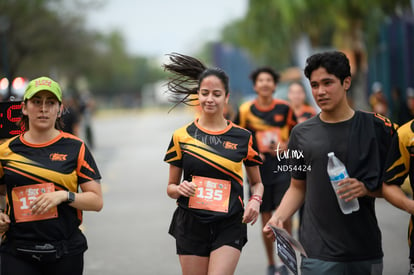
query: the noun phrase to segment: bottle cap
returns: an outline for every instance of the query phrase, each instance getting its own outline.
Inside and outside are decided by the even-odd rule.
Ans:
[[[334,156],[334,152],[329,152],[328,155],[328,157]]]

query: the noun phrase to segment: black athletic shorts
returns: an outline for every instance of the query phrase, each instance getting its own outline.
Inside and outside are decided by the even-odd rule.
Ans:
[[[205,223],[200,222],[197,218],[188,211],[178,206],[175,212],[169,229],[169,233],[176,238],[176,250],[178,255],[192,255],[209,257],[212,251],[226,245],[233,247],[241,251],[247,240],[247,225],[242,223],[242,212],[225,219],[217,222]]]
[[[84,252],[78,254],[72,255],[66,255],[58,260],[53,262],[40,262],[34,258],[32,259],[28,259],[15,256],[12,254],[2,251],[0,254],[0,274],[27,275],[32,274],[55,275],[82,275],[84,266]]]
[[[260,207],[260,212],[271,212],[275,210],[279,205],[285,193],[289,187],[290,183],[290,178],[287,178],[287,180],[281,181],[279,183],[271,185],[264,185],[264,191],[262,200],[262,204]]]

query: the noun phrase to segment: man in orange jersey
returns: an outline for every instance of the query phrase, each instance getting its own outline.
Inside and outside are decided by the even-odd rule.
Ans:
[[[291,130],[297,123],[293,110],[286,101],[273,98],[274,93],[280,76],[271,67],[260,67],[252,72],[251,77],[257,96],[254,100],[245,103],[241,105],[235,119],[235,123],[251,131],[254,137],[254,143],[263,160],[263,164],[260,168],[261,175],[264,186],[263,202],[260,209],[263,226],[266,224],[272,215],[272,211],[276,209],[289,186],[290,178],[289,168],[284,154]],[[267,238],[263,235],[263,239],[269,266],[268,265],[267,274],[288,274],[287,269],[280,260],[275,264],[274,246],[272,241]],[[286,222],[286,227],[291,232],[291,220]]]

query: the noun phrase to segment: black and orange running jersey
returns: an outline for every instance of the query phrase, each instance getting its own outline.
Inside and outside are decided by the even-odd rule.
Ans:
[[[302,105],[302,106],[299,112],[296,113],[296,118],[298,123],[305,121],[312,117],[316,115],[316,109],[309,105]]]
[[[34,241],[51,241],[68,240],[78,228],[82,221],[82,212],[64,203],[57,206],[57,217],[48,219],[24,222],[16,222],[15,214],[16,210],[13,201],[15,194],[14,188],[45,183],[53,183],[55,190],[65,190],[77,192],[80,184],[94,180],[98,181],[101,177],[93,157],[82,140],[68,133],[61,132],[58,136],[46,144],[30,144],[20,135],[7,140],[0,145],[0,184],[5,184],[7,192],[7,213],[10,217],[11,223],[5,237],[10,239]]]
[[[414,186],[414,120],[411,120],[397,129],[398,136],[395,136],[389,152],[387,163],[387,168],[385,174],[385,183],[391,184],[402,185],[406,177],[409,176],[412,189]]]
[[[407,177],[408,175],[410,181],[411,189],[414,190],[414,119],[400,126],[397,131],[398,135],[395,135],[388,155],[386,166],[385,177],[384,182],[387,184],[402,185]],[[408,234],[408,241],[410,249],[410,258],[414,258],[414,215],[411,215],[410,220]]]
[[[287,142],[292,129],[297,123],[293,110],[286,101],[274,98],[272,104],[266,108],[259,107],[256,100],[251,101],[244,103],[239,107],[239,111],[235,119],[235,123],[251,131],[260,149],[260,144],[267,144],[263,139],[268,138],[268,135],[262,133],[269,133],[270,131],[277,130],[277,140],[270,142]]]
[[[250,132],[228,121],[228,125],[224,130],[217,132],[213,132],[202,128],[197,120],[175,131],[171,140],[166,154],[164,160],[168,163],[183,169],[183,180],[192,181],[192,176],[198,176],[229,181],[231,182],[231,188],[228,212],[219,212],[200,209],[189,208],[189,198],[182,196],[178,198],[177,202],[179,206],[192,212],[203,222],[209,222],[218,220],[243,211],[243,172],[242,165],[243,163],[247,166],[261,165],[261,160],[257,153],[252,147],[252,138]]]

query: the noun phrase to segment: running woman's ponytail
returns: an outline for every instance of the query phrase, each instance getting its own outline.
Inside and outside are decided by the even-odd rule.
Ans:
[[[163,65],[164,70],[173,73],[166,84],[169,92],[173,97],[172,101],[176,103],[173,108],[181,103],[192,105],[191,102],[196,101],[198,97],[191,97],[191,95],[197,95],[201,81],[208,76],[213,75],[219,78],[223,83],[227,95],[229,92],[229,79],[226,73],[221,68],[207,68],[202,62],[195,58],[185,55],[177,53],[168,54],[171,63]]]

